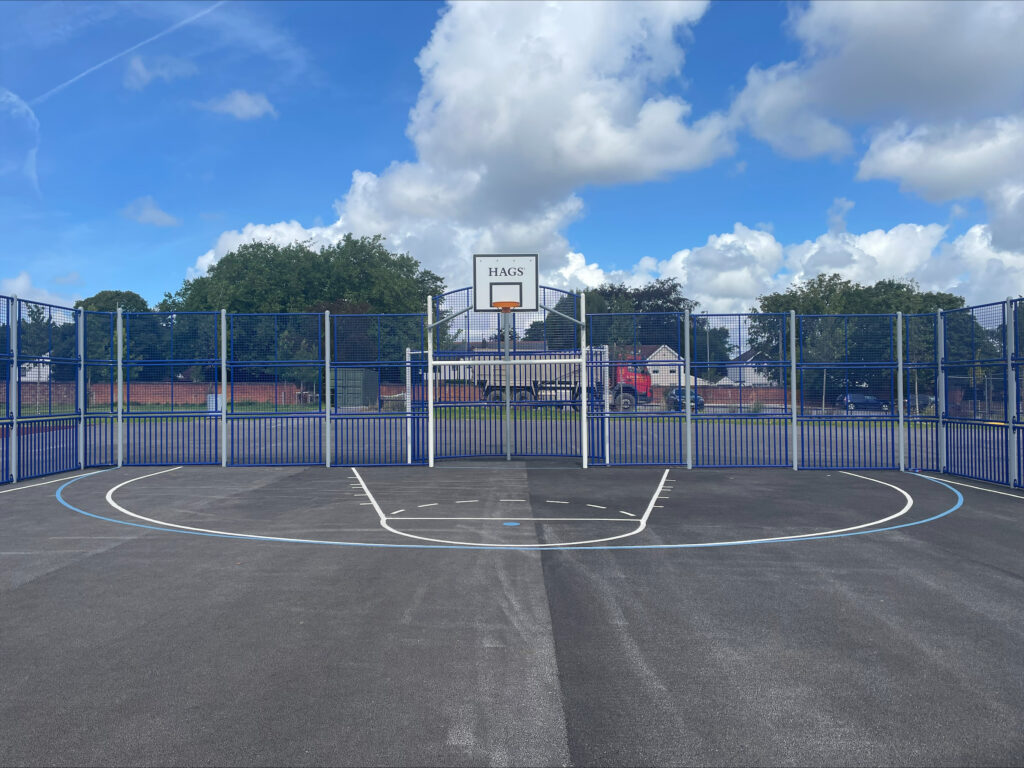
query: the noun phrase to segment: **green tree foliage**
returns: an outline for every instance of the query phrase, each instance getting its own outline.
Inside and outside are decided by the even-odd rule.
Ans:
[[[427,295],[443,292],[443,281],[438,275],[421,268],[418,262],[407,254],[394,253],[386,249],[382,236],[356,238],[349,234],[339,243],[317,249],[305,242],[282,246],[269,243],[249,243],[226,255],[210,269],[207,275],[186,281],[176,293],[166,295],[158,308],[171,311],[227,310],[231,312],[304,312],[336,302],[381,313],[423,312]]]
[[[820,368],[820,375],[805,370],[802,380],[803,398],[829,408],[837,396],[850,389],[870,392],[884,399],[892,397],[893,377],[889,370],[870,367],[870,363],[885,364],[896,361],[894,313],[901,311],[906,315],[934,313],[938,310],[954,310],[964,306],[964,299],[951,293],[921,291],[914,281],[889,279],[864,286],[834,274],[821,274],[810,280],[790,287],[786,290],[760,296],[753,312],[787,314],[794,309],[798,316],[800,362]],[[907,358],[922,363],[935,360],[935,322],[930,317],[906,321],[904,342]],[[753,318],[750,331],[750,345],[762,360],[778,360],[779,324],[774,318]],[[916,381],[934,389],[935,369],[921,369]],[[765,374],[778,381],[784,369],[766,369]],[[953,342],[969,328],[952,330]]]
[[[101,312],[115,312],[120,307],[126,312],[146,312],[150,310],[147,302],[142,296],[132,291],[103,290],[90,297],[76,301],[74,306],[88,311]]]

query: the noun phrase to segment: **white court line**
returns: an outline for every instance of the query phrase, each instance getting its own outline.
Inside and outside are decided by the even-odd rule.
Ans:
[[[126,509],[113,500],[113,495],[122,486],[182,468],[178,466],[129,479],[107,490],[105,499],[111,507],[128,516],[169,529],[177,529],[217,535],[232,538],[291,543],[322,544],[356,544],[361,542],[296,538],[235,532],[181,525],[143,516]],[[878,483],[898,491],[907,499],[907,503],[899,512],[881,519],[852,527],[797,535],[737,541],[701,542],[700,546],[715,546],[790,540],[819,537],[861,529],[887,522],[906,514],[914,504],[912,497],[902,489],[890,483],[850,472],[841,473]],[[396,530],[387,525],[384,514],[370,493],[371,499],[383,527],[390,532],[411,538],[446,544],[456,544],[469,547],[500,548],[523,548],[523,545],[470,543],[456,542],[419,536]],[[634,535],[641,529],[624,534],[591,541],[530,545],[528,549],[539,549],[551,547],[568,547],[623,538]]]
[[[589,504],[589,502],[586,506],[599,509],[608,509],[606,508],[608,507],[599,505],[593,504]]]
[[[480,500],[477,499],[472,499],[474,500],[459,500],[455,501],[456,504],[475,503],[476,503]]]
[[[90,474],[97,474],[93,471],[90,471],[83,474],[70,477],[66,476],[51,480],[32,484],[32,485],[12,487],[5,490],[0,490],[0,494],[4,494],[33,488],[59,482],[66,481],[75,477],[83,477]]]
[[[378,514],[381,526],[387,530],[398,535],[420,540],[443,544],[451,544],[470,547],[503,548],[522,548],[522,544],[467,542],[429,537],[398,530],[391,527],[375,498],[356,468],[352,467],[352,471],[362,484],[363,488]],[[635,535],[643,531],[655,502],[663,487],[670,470],[666,468],[647,508],[642,518],[638,520],[636,529],[617,535],[595,539],[545,544],[533,544],[529,547],[537,549],[573,546],[602,543]]]
[[[546,503],[563,504],[568,504],[571,502],[566,501],[552,500],[546,500]]]
[[[499,502],[524,502],[524,504],[526,500],[522,499],[499,499]]]
[[[635,517],[635,514],[626,511],[620,510],[620,514],[622,514],[627,515],[631,517]]]
[[[426,503],[428,504],[423,504],[417,505],[419,509],[420,508],[424,508],[429,507],[436,506],[439,504],[437,503]],[[371,498],[369,493],[367,491],[367,496]]]
[[[944,476],[942,476],[942,482],[987,492],[999,495],[1002,495],[1024,501],[1024,496],[997,490],[955,481],[949,480]]]
[[[398,514],[404,511],[404,509],[400,509],[390,513],[392,515]]]
[[[555,522],[632,522],[621,518],[562,517],[557,518],[541,517],[518,517],[496,516],[492,517],[482,516],[438,516],[434,517],[420,516],[406,516],[401,520],[406,521],[416,520],[421,521],[425,520],[434,521],[460,521],[475,520],[514,521]]]

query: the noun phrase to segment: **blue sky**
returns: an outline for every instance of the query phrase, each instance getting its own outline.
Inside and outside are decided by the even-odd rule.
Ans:
[[[568,287],[673,276],[709,311],[746,310],[759,295],[825,270],[863,281],[902,276],[979,301],[1024,292],[1024,53],[1024,3],[744,3],[547,5],[488,3],[66,3],[0,3],[0,291],[65,302],[109,288],[134,290],[154,302],[246,239],[333,241],[347,232],[383,234],[457,287],[469,283],[468,260],[473,251],[540,252],[545,282]]]

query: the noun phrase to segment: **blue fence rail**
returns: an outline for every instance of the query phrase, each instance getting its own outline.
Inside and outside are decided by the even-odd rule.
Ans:
[[[123,313],[120,340],[117,315],[0,297],[0,483],[40,476],[87,467],[226,463],[235,466],[424,464],[429,454],[426,347],[433,346],[435,458],[581,457],[582,403],[586,399],[588,458],[590,464],[825,469],[905,469],[943,472],[1024,488],[1024,299],[927,314],[832,315],[661,313],[609,313],[588,315],[586,349],[579,327],[555,312],[512,315],[509,354],[517,360],[587,357],[586,389],[577,363],[522,366],[508,371],[509,406],[504,402],[503,335],[498,314],[470,312],[472,290],[463,289],[434,298],[433,317],[442,323],[428,332],[425,314],[377,315],[170,313]],[[540,303],[572,318],[579,311],[579,296],[544,287]]]

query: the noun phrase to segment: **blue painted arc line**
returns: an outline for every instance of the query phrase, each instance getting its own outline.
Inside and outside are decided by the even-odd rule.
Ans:
[[[329,541],[298,541],[286,542],[246,535],[222,534],[174,529],[110,518],[85,511],[67,502],[62,495],[65,488],[81,479],[112,470],[105,469],[72,478],[58,487],[55,494],[57,501],[65,507],[77,513],[100,520],[117,524],[163,532],[224,539],[256,541],[266,543],[317,544],[335,546],[413,549],[438,549],[516,551],[612,550],[650,550],[704,548],[766,544],[781,544],[856,536],[907,528],[932,522],[948,515],[962,507],[964,499],[961,493],[949,484],[926,475],[915,475],[921,478],[941,485],[956,495],[958,501],[953,506],[938,514],[922,520],[879,528],[841,533],[790,539],[734,542],[634,545],[541,547],[537,546],[504,547],[488,546],[407,544],[403,543],[390,544],[384,543]]]

